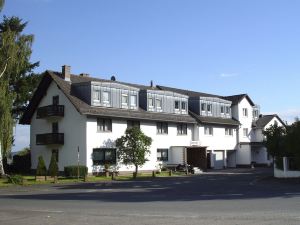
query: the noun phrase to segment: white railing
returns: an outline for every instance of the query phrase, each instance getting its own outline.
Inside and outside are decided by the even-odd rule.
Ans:
[[[200,146],[201,144],[201,142],[199,141],[191,141],[190,144],[190,146]]]

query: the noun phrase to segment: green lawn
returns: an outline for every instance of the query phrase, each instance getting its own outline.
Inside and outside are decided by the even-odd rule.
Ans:
[[[37,181],[35,180],[35,176],[23,176],[24,181],[24,185],[29,185],[48,184],[52,184],[53,182],[52,180],[42,181]],[[74,183],[78,183],[83,182],[85,181],[81,178],[79,180],[76,178],[71,178],[61,177],[62,176],[58,177],[58,184]],[[88,176],[87,181],[88,182],[93,182],[110,181],[112,177],[98,176]],[[153,179],[152,174],[153,173],[139,173],[136,180],[142,180]],[[117,176],[115,180],[124,181],[133,180],[133,176],[130,174],[126,174],[128,175],[121,175]],[[8,183],[7,179],[1,178],[0,179],[0,187],[8,187],[13,185],[15,184]],[[155,174],[156,177],[169,177],[169,172],[162,172],[158,174]],[[178,172],[173,172],[173,176],[180,176],[184,175],[184,173]]]

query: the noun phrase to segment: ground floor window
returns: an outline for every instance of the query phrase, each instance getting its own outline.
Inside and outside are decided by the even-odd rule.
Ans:
[[[116,162],[116,149],[114,148],[94,148],[93,151],[93,165],[98,165],[111,164],[115,164]]]
[[[168,161],[168,149],[157,149],[157,160],[160,161]]]

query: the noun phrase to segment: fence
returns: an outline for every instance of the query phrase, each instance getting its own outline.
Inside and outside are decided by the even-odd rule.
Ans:
[[[299,158],[291,157],[282,157],[280,158],[276,158],[274,162],[274,176],[278,178],[300,178],[300,160]]]

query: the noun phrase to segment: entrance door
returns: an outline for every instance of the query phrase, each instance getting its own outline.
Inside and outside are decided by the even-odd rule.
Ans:
[[[214,151],[214,169],[223,169],[224,167],[224,151]]]

